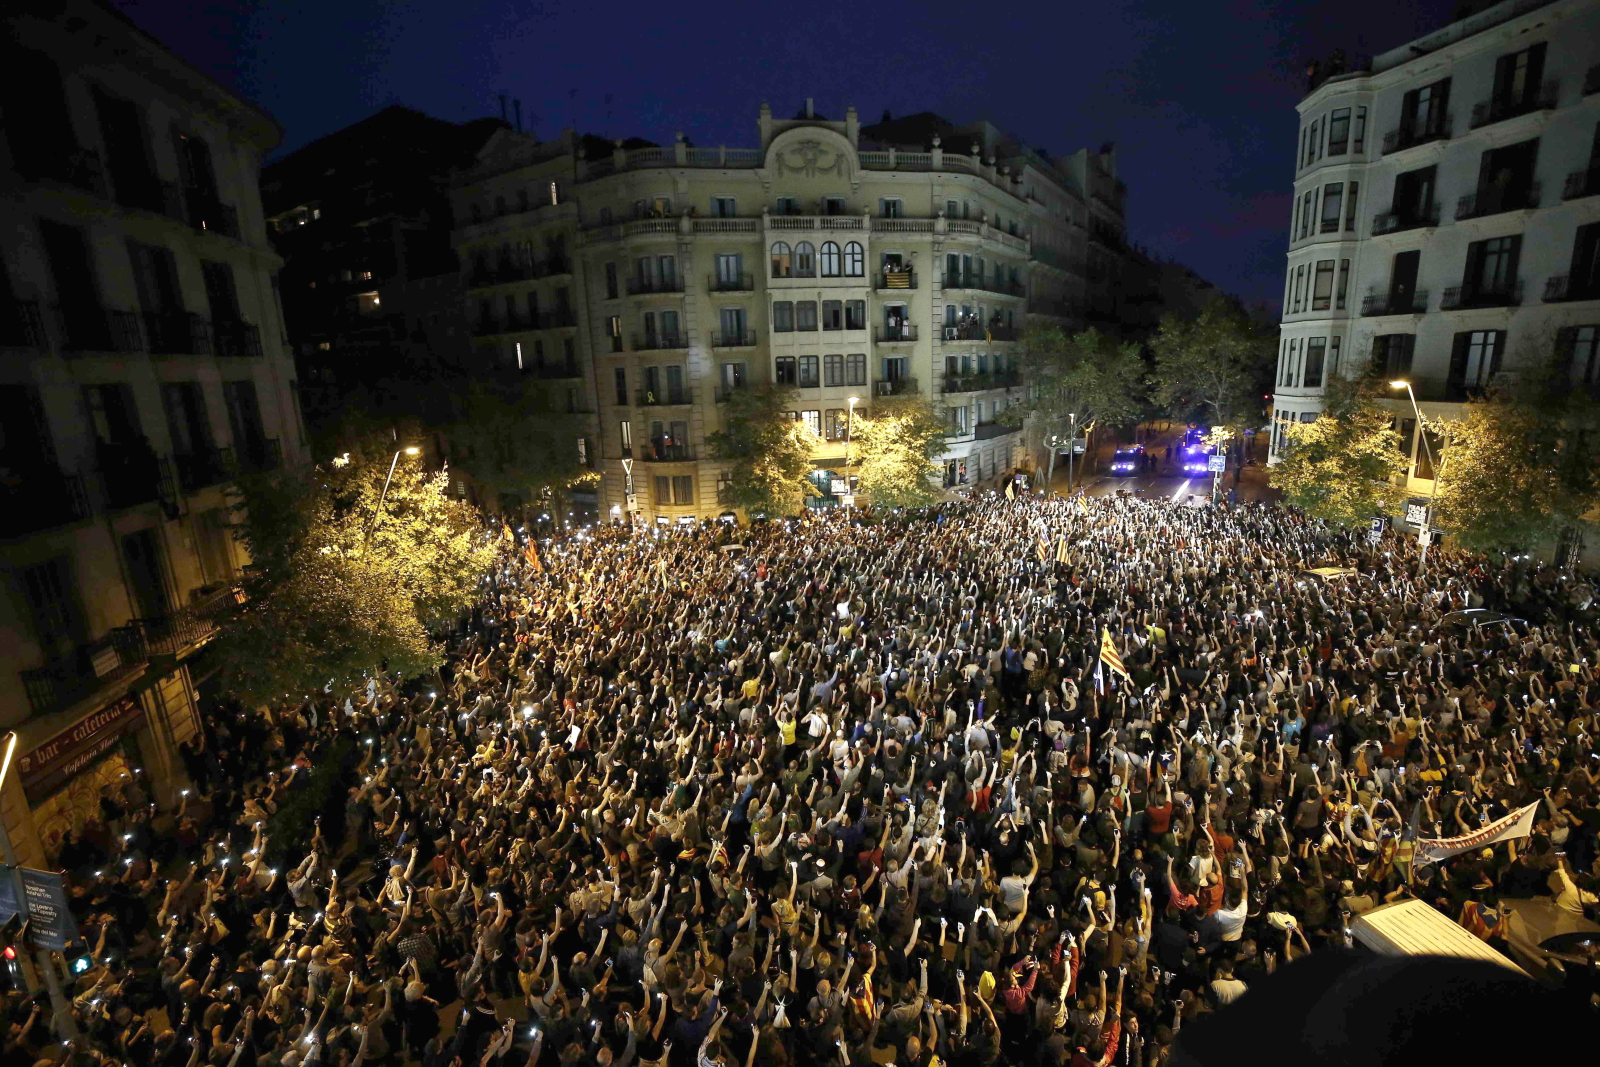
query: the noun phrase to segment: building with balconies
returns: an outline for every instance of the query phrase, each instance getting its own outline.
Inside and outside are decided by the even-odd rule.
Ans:
[[[1508,0],[1470,13],[1435,32],[1375,57],[1365,70],[1330,73],[1301,102],[1271,457],[1280,458],[1289,424],[1316,419],[1328,381],[1370,375],[1411,381],[1425,418],[1451,419],[1498,378],[1552,357],[1563,361],[1575,388],[1600,388],[1600,4],[1595,0]],[[1395,411],[1411,464],[1407,487],[1420,498],[1428,495],[1435,476],[1409,401],[1396,400]]]
[[[816,433],[815,476],[823,506],[838,499],[852,409],[866,414],[878,397],[921,394],[943,410],[952,430],[943,479],[949,487],[977,484],[1028,461],[1027,435],[999,418],[1020,396],[1015,348],[1030,315],[1077,326],[1092,303],[1088,258],[1114,264],[1122,248],[1121,190],[1110,150],[1053,161],[986,124],[957,128],[932,115],[862,128],[853,107],[841,122],[817,116],[809,104],[794,120],[778,120],[762,105],[759,148],[694,147],[680,134],[673,146],[564,137],[547,143],[507,130],[494,135],[455,186],[456,243],[467,279],[466,311],[485,365],[518,369],[566,391],[570,409],[595,413],[589,433],[576,448],[600,469],[599,514],[665,522],[719,515],[725,472],[705,443],[720,427],[720,403],[741,388],[773,383],[795,389],[796,417]]]
[[[50,11],[30,4],[4,17],[4,129],[0,131],[0,219],[7,237],[0,256],[0,535],[6,574],[0,602],[0,728],[19,732],[18,761],[0,796],[0,813],[24,862],[44,866],[46,847],[61,830],[98,818],[99,789],[143,775],[157,798],[165,798],[184,778],[176,746],[195,732],[205,679],[202,649],[231,600],[244,555],[234,541],[224,485],[237,467],[272,467],[303,458],[294,376],[276,296],[277,258],[267,241],[256,181],[261,158],[281,137],[273,119],[198,74],[106,4],[72,0]]]

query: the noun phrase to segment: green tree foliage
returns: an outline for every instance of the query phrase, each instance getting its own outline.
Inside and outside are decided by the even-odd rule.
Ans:
[[[1396,514],[1406,495],[1398,481],[1408,467],[1399,435],[1392,427],[1393,413],[1378,404],[1370,390],[1337,380],[1329,385],[1324,412],[1314,422],[1291,425],[1282,462],[1271,470],[1271,483],[1284,492],[1285,502],[1303,509],[1310,515],[1346,529],[1364,527],[1374,516]]]
[[[1186,322],[1167,315],[1150,343],[1154,358],[1154,399],[1175,419],[1225,426],[1236,431],[1258,427],[1264,420],[1264,397],[1271,392],[1274,363],[1274,338],[1249,318],[1234,304],[1218,296],[1208,303],[1198,318]]]
[[[492,498],[513,497],[528,503],[547,490],[559,490],[591,474],[581,463],[577,443],[586,428],[580,417],[558,410],[544,391],[519,381],[503,382],[473,381],[456,392],[458,399],[448,422],[438,427],[450,442],[454,459]]]
[[[446,474],[429,474],[416,457],[401,454],[381,510],[377,508],[396,447],[386,434],[350,450],[350,461],[240,477],[235,503],[243,541],[253,558],[244,580],[248,601],[217,642],[230,686],[252,702],[304,694],[333,683],[336,688],[358,685],[365,673],[382,668],[410,677],[433,670],[440,661],[439,647],[428,631],[450,624],[470,605],[497,550],[474,507],[448,498]]]
[[[945,452],[948,427],[930,403],[919,395],[876,399],[868,415],[856,414],[852,427],[850,449],[861,489],[876,506],[919,506],[936,501],[941,496],[935,481],[941,455]]]
[[[1536,354],[1529,371],[1478,400],[1469,402],[1461,419],[1432,423],[1445,440],[1439,462],[1435,523],[1455,536],[1464,546],[1477,551],[1524,551],[1538,546],[1578,523],[1600,503],[1600,463],[1593,446],[1600,401],[1592,391],[1574,387],[1563,372],[1567,363]]]
[[[1075,415],[1079,432],[1098,422],[1115,426],[1135,418],[1139,411],[1145,368],[1136,344],[1119,343],[1092,328],[1070,335],[1055,326],[1034,327],[1026,333],[1018,361],[1027,390],[1024,400],[1007,408],[1001,418],[1014,426],[1035,419],[1044,434],[1069,433]]]
[[[772,387],[759,387],[732,391],[724,408],[724,428],[708,436],[708,445],[713,458],[730,464],[723,504],[773,516],[787,516],[800,513],[808,496],[820,495],[809,479],[816,439],[807,426],[790,415],[796,406],[793,390]]]

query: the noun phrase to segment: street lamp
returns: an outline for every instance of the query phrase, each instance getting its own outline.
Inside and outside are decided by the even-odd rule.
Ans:
[[[385,501],[399,457],[403,453],[409,456],[415,456],[421,453],[417,446],[407,446],[397,450],[394,454],[379,501],[369,522],[363,538],[363,544],[369,536],[372,529],[376,522]]]
[[[853,413],[860,397],[852,396],[847,399],[848,407],[846,432],[845,437],[846,495],[852,495],[850,450],[851,432],[853,425]]]
[[[1393,380],[1388,383],[1391,389],[1397,390],[1404,389],[1413,408],[1421,434],[1421,442],[1433,476],[1430,480],[1430,487],[1428,509],[1422,528],[1421,548],[1419,557],[1418,574],[1422,574],[1425,565],[1428,548],[1432,539],[1431,520],[1436,500],[1438,480],[1440,472],[1431,451],[1427,435],[1427,422],[1420,409],[1409,380]]]

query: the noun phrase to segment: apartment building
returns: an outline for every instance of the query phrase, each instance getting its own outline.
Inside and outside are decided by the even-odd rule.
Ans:
[[[767,104],[759,110],[759,147],[693,146],[680,134],[671,146],[567,136],[547,143],[504,129],[492,137],[455,187],[456,242],[465,275],[467,313],[483,365],[515,370],[542,384],[569,410],[591,414],[590,433],[574,446],[601,474],[598,505],[602,519],[669,522],[721,515],[725,466],[713,461],[705,442],[721,425],[720,405],[737,390],[771,382],[796,389],[796,412],[816,436],[814,479],[824,507],[845,493],[844,453],[853,411],[866,414],[878,398],[920,393],[944,411],[952,436],[942,465],[945,486],[974,485],[1024,463],[1029,442],[1001,417],[1020,397],[1015,346],[1030,316],[1078,326],[1092,313],[1113,316],[1116,269],[1125,248],[1121,187],[1110,148],[1056,162],[986,124],[958,128],[933,115],[863,128],[852,107],[841,122],[820,117],[809,103],[793,120],[776,120]]]
[[[74,0],[49,10],[33,4],[8,15],[1,64],[6,122],[0,133],[0,218],[5,238],[0,250],[0,522],[5,578],[0,600],[0,727],[18,731],[17,761],[0,797],[0,813],[23,862],[42,866],[50,843],[64,830],[97,819],[100,788],[143,776],[153,796],[166,797],[184,777],[177,747],[195,732],[206,671],[204,649],[245,561],[233,540],[223,485],[234,466],[269,468],[301,459],[303,446],[293,376],[275,289],[278,258],[267,243],[257,186],[260,159],[281,137],[274,120],[191,69],[108,5]]]
[[[1328,380],[1370,374],[1410,381],[1426,419],[1452,419],[1496,378],[1553,355],[1565,361],[1575,386],[1600,384],[1596,344],[1600,326],[1600,4],[1592,0],[1508,0],[1470,13],[1440,30],[1373,58],[1367,69],[1329,72],[1299,104],[1300,126],[1271,445],[1273,462],[1280,457],[1289,424],[1316,419]],[[1434,472],[1408,400],[1394,404],[1411,462],[1407,488],[1420,499],[1432,489]]]

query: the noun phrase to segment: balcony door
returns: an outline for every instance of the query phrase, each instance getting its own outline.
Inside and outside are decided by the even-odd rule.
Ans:
[[[93,94],[103,140],[107,151],[107,168],[112,179],[113,193],[119,203],[149,209],[158,209],[162,206],[155,194],[156,179],[150,156],[142,118],[136,105],[96,89]]]
[[[1496,108],[1510,110],[1532,106],[1537,99],[1542,81],[1546,44],[1542,42],[1517,53],[1501,56],[1496,63],[1493,100]]]
[[[8,44],[0,54],[0,74],[7,135],[16,169],[27,179],[38,181],[72,159],[78,148],[60,71],[55,62],[41,53]]]
[[[96,282],[92,259],[82,231],[75,227],[51,221],[40,221],[40,231],[58,302],[66,309],[93,307],[98,301]]]
[[[1446,78],[1440,81],[1406,93],[1403,102],[1402,124],[1403,140],[1410,140],[1439,134],[1442,130],[1448,110],[1450,79]]]
[[[218,188],[210,147],[202,138],[174,130],[174,139],[179,169],[186,192],[203,201],[209,202],[218,200]]]
[[[1437,167],[1430,166],[1396,175],[1392,210],[1403,224],[1426,222],[1432,215],[1436,185]]]
[[[241,316],[232,268],[228,263],[216,261],[202,261],[202,270],[211,317],[218,324],[238,321]]]
[[[1465,331],[1455,334],[1448,385],[1448,396],[1452,399],[1461,399],[1482,394],[1490,385],[1494,375],[1499,372],[1505,347],[1506,331],[1500,330]]]
[[[1463,295],[1472,298],[1505,296],[1511,292],[1516,280],[1520,251],[1521,235],[1514,235],[1477,242],[1469,246],[1468,266]]]
[[[1391,313],[1406,313],[1410,311],[1414,297],[1419,267],[1420,250],[1411,250],[1396,254],[1393,259],[1388,300],[1388,306]]]
[[[145,528],[123,536],[122,543],[129,584],[132,589],[140,619],[160,619],[170,614],[171,606],[164,559],[154,529]]]
[[[234,445],[240,460],[246,462],[260,459],[264,451],[265,437],[259,406],[255,383],[247,379],[223,382],[224,393]]]
[[[717,286],[721,289],[734,289],[739,287],[742,273],[742,257],[737,254],[718,254],[715,258]]]
[[[1481,157],[1477,193],[1481,203],[1479,209],[1480,213],[1502,210],[1513,210],[1533,206],[1532,192],[1537,156],[1538,140],[1534,139],[1484,152]]]

